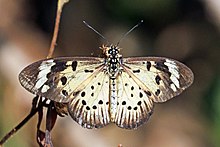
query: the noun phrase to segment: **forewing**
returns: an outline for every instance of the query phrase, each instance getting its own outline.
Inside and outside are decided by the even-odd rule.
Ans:
[[[83,90],[87,83],[83,81],[90,82],[101,69],[103,66],[103,59],[99,58],[85,57],[61,57],[59,58],[53,58],[39,61],[32,64],[26,67],[19,75],[19,80],[22,86],[32,93],[49,99],[58,102],[69,102],[71,96]]]
[[[155,102],[164,102],[178,95],[185,89],[191,85],[194,77],[192,72],[188,67],[181,63],[175,60],[161,57],[138,57],[136,58],[125,58],[123,63],[123,67],[124,71],[128,73],[133,80],[146,92],[151,94],[150,98]]]
[[[118,86],[118,105],[115,120],[116,125],[122,128],[131,129],[137,128],[148,120],[153,111],[153,102],[151,98],[149,93],[144,90],[146,89],[141,88],[127,72],[123,72],[118,76],[117,80]]]
[[[68,106],[69,113],[71,116],[77,123],[86,128],[99,128],[103,127],[109,123],[110,122],[109,107],[109,75],[104,72],[99,72],[93,79],[89,81],[82,91],[81,91],[75,95],[69,103]]]

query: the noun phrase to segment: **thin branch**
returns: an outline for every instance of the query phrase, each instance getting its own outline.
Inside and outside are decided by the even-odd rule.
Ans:
[[[13,134],[14,134],[21,128],[35,115],[45,104],[47,100],[46,98],[45,100],[40,103],[39,104],[35,109],[35,106],[33,105],[30,113],[15,127],[3,137],[0,141],[0,146],[2,146],[9,138],[13,136]]]
[[[36,96],[33,100],[31,112],[15,127],[3,137],[0,141],[0,147],[11,137],[21,128],[38,112],[44,107],[42,106],[46,106],[46,103],[47,99],[46,99],[43,101],[40,100],[37,107],[37,104],[38,96]],[[51,43],[50,48],[48,52],[47,58],[51,58],[52,56],[56,45],[57,37],[59,29],[59,25],[62,11],[64,4],[68,2],[70,0],[58,0],[57,11],[55,23],[55,25],[53,37]],[[40,121],[41,123],[41,120]]]
[[[53,54],[56,44],[58,34],[60,21],[61,16],[63,7],[65,3],[66,3],[70,0],[58,0],[58,4],[56,16],[54,31],[53,36],[50,47],[47,57],[47,58],[51,58]]]

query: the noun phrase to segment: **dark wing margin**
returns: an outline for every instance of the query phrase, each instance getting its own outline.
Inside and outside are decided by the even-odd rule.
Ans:
[[[148,93],[152,95],[152,98],[154,102],[164,102],[180,94],[181,92],[187,88],[193,83],[194,77],[193,73],[190,68],[183,64],[178,61],[172,59],[161,57],[136,57],[134,58],[124,58],[123,63],[123,67],[125,71],[127,71],[130,76],[134,78],[137,83],[141,83],[142,87],[141,88],[145,90]]]
[[[31,64],[22,70],[19,76],[19,80],[22,86],[27,90],[32,93],[49,99],[58,102],[69,102],[69,93],[73,94],[79,92],[80,89],[77,89],[82,82],[93,75],[103,64],[103,58],[87,57],[57,57],[59,58],[54,58],[41,60]],[[82,90],[84,88],[81,86]]]

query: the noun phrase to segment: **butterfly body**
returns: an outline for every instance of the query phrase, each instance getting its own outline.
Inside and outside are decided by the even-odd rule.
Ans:
[[[110,78],[112,79],[116,79],[117,76],[119,72],[121,72],[122,68],[121,70],[122,60],[122,56],[123,55],[119,54],[120,49],[116,46],[111,45],[110,47],[102,46],[101,48],[103,51],[103,53],[105,57],[105,64],[107,72],[108,73]]]
[[[132,129],[142,125],[142,124],[148,120],[153,111],[153,102],[164,102],[180,94],[185,89],[191,85],[193,81],[193,73],[187,66],[175,60],[161,57],[145,57],[123,58],[121,54],[119,54],[120,49],[116,46],[110,45],[112,46],[102,46],[101,48],[103,52],[104,58],[90,57],[64,57],[54,58],[38,61],[25,68],[19,75],[19,79],[22,86],[32,93],[49,99],[58,103],[65,103],[67,107],[68,112],[77,123],[86,128],[99,128],[103,127],[111,122],[122,128]]]

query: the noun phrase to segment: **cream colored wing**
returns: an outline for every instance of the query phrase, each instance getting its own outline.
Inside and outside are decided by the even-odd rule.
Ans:
[[[64,103],[69,102],[73,95],[82,91],[87,84],[94,79],[96,75],[102,70],[104,62],[102,58],[82,57],[61,57],[59,58],[55,58],[43,60],[34,63],[26,67],[19,75],[19,80],[22,86],[32,93],[49,99],[58,102]]]
[[[109,105],[109,75],[104,72],[99,72],[94,78],[88,81],[84,81],[85,86],[84,89],[79,92],[74,94],[74,96],[72,96],[71,100],[68,105],[68,109],[69,113],[71,116],[77,123],[86,128],[99,128],[103,127],[109,123],[110,122]]]
[[[148,120],[153,111],[153,102],[151,98],[150,97],[150,93],[146,91],[126,72],[122,72],[118,77],[117,79],[118,89],[118,102],[115,120],[116,125],[122,128],[130,129],[134,129],[138,127]]]
[[[135,81],[135,83],[139,85],[143,90],[151,95],[149,98],[155,102],[164,102],[178,95],[185,89],[190,86],[193,82],[194,77],[192,72],[188,67],[181,63],[175,60],[161,57],[139,57],[135,58],[124,58],[123,67],[124,71],[128,73],[131,78]]]

